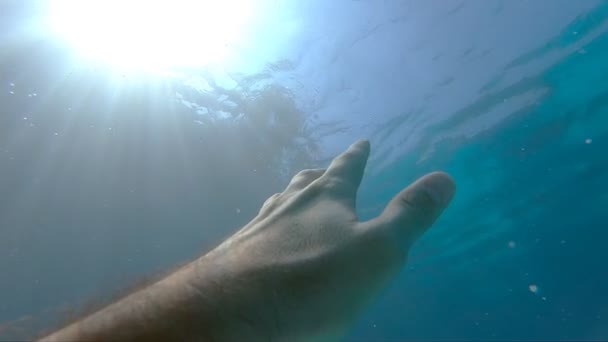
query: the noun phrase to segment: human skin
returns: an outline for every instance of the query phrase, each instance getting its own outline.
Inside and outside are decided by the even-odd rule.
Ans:
[[[430,227],[450,201],[456,188],[450,176],[440,171],[426,175],[398,193],[379,216],[361,223],[355,213],[356,195],[370,151],[369,141],[361,140],[352,145],[343,153],[334,159],[327,169],[303,170],[295,176],[285,190],[270,197],[253,220],[210,252],[186,265],[167,277],[116,302],[46,337],[42,341],[181,341],[242,341],[267,340],[290,341],[334,341],[344,336],[363,310],[374,300],[404,265],[410,248],[417,238]]]

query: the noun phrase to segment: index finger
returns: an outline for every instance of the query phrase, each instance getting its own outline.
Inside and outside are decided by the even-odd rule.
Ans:
[[[361,182],[370,151],[370,143],[366,140],[359,140],[353,144],[344,152],[335,158],[333,160],[325,173],[322,177],[330,180],[336,180],[337,187],[341,187],[341,190],[354,196]]]

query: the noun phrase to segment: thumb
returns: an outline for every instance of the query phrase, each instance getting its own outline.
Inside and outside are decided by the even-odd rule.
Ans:
[[[451,200],[455,191],[455,184],[451,177],[447,174],[443,172],[433,172],[422,177],[397,194],[389,203],[381,215],[373,221],[378,224],[384,229],[388,229],[388,235],[398,237],[408,245],[412,243],[429,228],[438,217]]]

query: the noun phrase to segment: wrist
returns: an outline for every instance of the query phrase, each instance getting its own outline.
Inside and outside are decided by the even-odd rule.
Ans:
[[[207,324],[207,336],[213,341],[269,340],[278,335],[280,325],[278,313],[276,311],[276,299],[273,295],[272,287],[263,271],[245,267],[239,267],[231,258],[219,257],[213,252],[208,255],[196,260],[186,272],[183,277],[199,298],[195,300],[205,307]]]

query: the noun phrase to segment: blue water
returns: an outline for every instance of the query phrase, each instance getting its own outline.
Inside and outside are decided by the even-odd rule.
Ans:
[[[608,2],[604,1],[353,1],[284,3],[280,14],[265,13],[267,22],[237,71],[193,70],[179,77],[118,71],[106,66],[78,63],[67,47],[23,28],[40,18],[35,2],[0,4],[0,181],[0,339],[8,340],[28,336],[55,323],[65,310],[108,295],[142,277],[159,272],[209,249],[254,216],[264,199],[281,189],[298,169],[326,165],[333,156],[361,136],[370,139],[373,151],[357,201],[360,219],[375,217],[396,192],[424,173],[437,169],[451,173],[457,184],[457,196],[436,224],[413,248],[409,262],[381,298],[361,318],[347,340],[465,340],[608,339],[608,279],[606,275],[608,210]],[[272,28],[283,21],[295,23],[297,34],[287,40]]]

